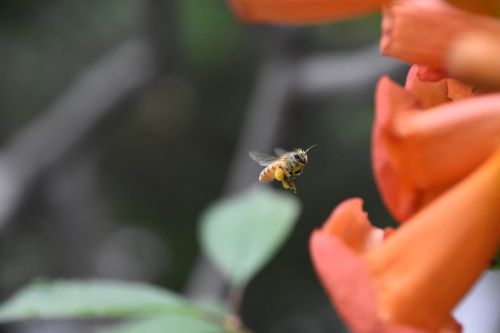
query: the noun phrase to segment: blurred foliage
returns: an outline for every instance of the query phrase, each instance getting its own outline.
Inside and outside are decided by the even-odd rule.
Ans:
[[[244,42],[245,38],[243,27],[233,18],[227,5],[224,1],[212,1],[184,0],[178,2],[179,10],[178,18],[179,24],[179,28],[182,44],[185,49],[188,56],[190,64],[201,70],[212,68],[221,68],[227,66],[227,62],[232,62],[236,55],[240,56],[247,48]]]
[[[130,317],[137,318],[103,331],[108,333],[157,332],[174,333],[181,332],[185,333],[194,332],[221,333],[230,332],[223,326],[227,325],[225,318],[227,314],[219,311],[215,312],[207,311],[205,307],[195,305],[169,291],[148,285],[136,283],[128,283],[108,280],[109,281],[49,281],[37,282],[20,291],[0,307],[0,322],[5,322],[32,319],[92,318],[123,318]],[[236,326],[232,332],[238,332]]]
[[[203,319],[184,316],[169,316],[165,317],[155,317],[148,319],[138,320],[119,325],[112,328],[99,331],[99,333],[170,333],[180,333],[178,332],[187,333],[230,333],[230,332],[206,320],[201,320]]]
[[[144,284],[112,281],[86,280],[88,281],[45,281],[33,283],[17,293],[0,307],[0,321],[14,321],[24,319],[44,318],[42,319],[77,317],[106,317],[129,316],[142,316],[173,313],[197,316],[201,314],[197,308],[189,304],[179,296],[165,290]]]
[[[138,30],[137,11],[138,2],[134,0],[108,0],[104,1],[94,0],[83,1],[73,0],[53,0],[51,1],[2,1],[0,6],[0,37],[1,43],[0,62],[1,66],[0,87],[0,133],[5,136],[10,134],[36,115],[54,99],[60,91],[64,89],[82,67],[100,55],[112,45]]]
[[[343,49],[361,47],[373,42],[377,42],[381,34],[381,16],[379,13],[364,17],[351,18],[331,23],[327,23],[316,27],[312,35],[315,48],[324,48],[326,49],[339,48]]]
[[[221,270],[229,279],[231,284],[242,289],[250,280],[272,257],[285,241],[291,232],[300,211],[300,202],[291,195],[260,188],[253,188],[246,193],[218,202],[208,209],[203,215],[200,222],[200,239],[203,251]]]
[[[116,106],[115,116],[110,119],[87,140],[85,149],[95,152],[98,162],[98,183],[107,207],[121,226],[135,225],[150,229],[162,237],[170,251],[163,275],[156,281],[174,290],[182,290],[198,251],[196,235],[197,219],[208,204],[219,197],[224,187],[230,162],[235,149],[261,61],[268,55],[265,51],[278,45],[277,38],[284,29],[294,47],[284,48],[292,56],[351,50],[375,42],[380,32],[380,17],[376,15],[365,18],[302,28],[247,27],[235,20],[223,0],[178,0],[176,18],[177,41],[163,41],[182,55],[178,62],[132,96]],[[370,164],[370,129],[372,118],[372,92],[361,89],[340,96],[333,91],[330,99],[312,101],[296,98],[292,99],[276,135],[276,146],[289,148],[319,144],[309,155],[310,163],[296,183],[300,191],[295,198],[301,202],[302,215],[285,246],[249,285],[242,307],[243,315],[249,325],[258,332],[335,332],[338,326],[329,304],[312,270],[308,253],[308,238],[312,229],[320,225],[337,203],[349,196],[362,196],[372,221],[387,225],[391,221],[381,204],[372,179]],[[87,65],[123,41],[146,32],[144,1],[135,0],[7,0],[0,2],[0,141],[5,142],[23,126],[42,113]],[[0,280],[1,293],[11,293],[11,288],[32,279],[33,275],[70,275],[54,263],[68,250],[56,248],[68,236],[54,226],[43,187],[48,185],[41,182],[30,197],[9,234],[0,234],[3,269]],[[88,271],[85,276],[93,276],[94,271]],[[258,170],[256,165],[255,180],[257,184]],[[96,242],[107,235],[99,235]]]
[[[144,284],[120,282],[108,280],[66,281],[40,281],[32,284],[17,293],[0,306],[0,322],[33,319],[55,319],[66,318],[99,317],[154,316],[156,318],[136,321],[121,325],[106,332],[155,332],[163,328],[163,332],[224,332],[221,326],[228,314],[223,308],[209,304],[195,305],[171,292]],[[201,219],[200,230],[200,238],[204,252],[218,265],[236,288],[241,292],[248,282],[273,256],[289,235],[297,219],[300,209],[299,201],[290,194],[284,194],[267,189],[253,188],[246,193],[230,199],[220,200],[207,209]],[[211,317],[212,323],[208,322]],[[215,324],[218,320],[219,326]]]

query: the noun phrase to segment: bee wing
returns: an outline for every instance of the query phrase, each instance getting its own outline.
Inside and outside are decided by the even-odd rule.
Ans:
[[[278,147],[274,149],[274,151],[277,156],[281,156],[286,154],[289,152],[284,149]]]
[[[269,155],[264,153],[254,151],[250,151],[252,152],[249,152],[249,156],[260,165],[263,166],[267,166],[277,159],[278,159],[278,157]]]

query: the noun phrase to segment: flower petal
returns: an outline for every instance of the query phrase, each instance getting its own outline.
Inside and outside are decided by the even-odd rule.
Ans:
[[[384,238],[384,230],[372,227],[365,212],[362,209],[362,200],[358,198],[354,198],[345,201],[338,205],[322,228],[326,233],[340,237],[352,250],[359,254],[364,252],[380,244]]]
[[[345,201],[336,208],[322,229],[314,231],[310,240],[310,251],[316,271],[333,304],[352,333],[426,333],[426,330],[408,325],[402,325],[387,321],[380,316],[381,312],[377,300],[374,280],[370,272],[370,267],[361,254],[351,247],[350,243],[345,241],[345,237],[349,234],[344,232],[332,233],[331,226],[337,224],[345,224],[349,216],[355,217],[351,222],[358,225],[360,217],[364,217],[360,225],[365,225],[367,214],[363,212],[360,199],[351,199]],[[449,316],[444,322],[439,332],[444,333],[460,332],[460,326]]]
[[[349,232],[344,229],[349,217],[353,217],[352,223],[358,225],[363,229],[366,227],[365,223],[369,223],[361,207],[362,201],[358,198],[343,201],[332,213],[324,227],[320,230],[313,231],[310,241],[310,251],[316,271],[333,304],[337,306],[337,310],[353,333],[385,332],[402,333],[426,333],[423,331],[384,323],[379,319],[374,290],[366,263],[361,259],[358,246],[351,243]],[[343,226],[339,228],[334,227],[337,223]]]
[[[500,36],[500,22],[495,19],[462,11],[437,0],[417,0],[415,1],[401,1],[384,9],[382,26],[383,34],[380,44],[381,52],[386,55],[394,57],[410,63],[422,64],[437,68],[446,68],[446,61],[451,45],[456,39],[464,34],[476,31],[490,33]]]
[[[419,192],[414,184],[408,179],[405,176],[393,155],[394,155],[391,143],[393,137],[391,129],[394,115],[399,109],[404,110],[411,109],[416,107],[416,100],[411,94],[403,90],[393,86],[394,84],[387,78],[382,78],[378,85],[376,96],[376,116],[372,133],[372,165],[375,175],[375,179],[382,197],[387,207],[397,220],[401,221],[412,214],[420,205],[419,197]]]
[[[425,109],[441,104],[449,102],[448,93],[448,87],[445,74],[438,70],[438,71],[428,68],[430,67],[417,66],[413,65],[409,70],[405,86],[407,90],[411,91],[420,108]]]
[[[353,223],[364,225],[367,221],[358,199],[349,200],[340,205],[328,220],[324,228],[314,231],[310,240],[311,256],[318,275],[332,302],[353,333],[407,332],[460,332],[460,326],[450,315],[452,310],[488,266],[500,245],[500,147],[481,167],[418,213],[382,243],[363,253],[351,248],[350,242],[343,239],[350,233],[332,231],[335,224],[345,224],[349,215],[354,218]]]
[[[447,79],[447,86],[438,86],[439,82],[431,84],[438,85],[431,89],[422,83],[409,85],[415,95],[399,86],[386,77],[379,81],[376,94],[376,117],[373,130],[372,153],[373,168],[377,184],[386,205],[397,220],[404,221],[446,189],[468,174],[485,160],[500,145],[500,94],[493,94],[464,99],[460,99],[460,94],[465,94],[466,87],[455,87],[454,98],[458,101],[445,103],[440,98],[447,88],[447,99],[450,95],[450,81]],[[428,90],[438,91],[435,97],[429,98]],[[422,112],[421,105],[434,106]],[[421,96],[428,96],[426,100]]]
[[[451,45],[446,65],[452,75],[468,82],[472,82],[484,87],[492,89],[500,89],[500,63],[498,60],[500,57],[500,34],[495,35],[488,33],[471,33],[460,37]]]
[[[313,232],[310,241],[310,250],[313,262],[317,273],[332,302],[338,305],[337,310],[353,332],[374,332],[379,323],[377,319],[377,313],[374,290],[371,284],[367,266],[354,251],[353,251],[339,238],[333,237],[321,230],[317,230]]]
[[[381,317],[390,322],[416,326],[435,331],[449,321],[451,311],[477,279],[495,255],[500,243],[500,148],[492,157],[473,173],[422,210],[406,223],[380,246],[366,254],[365,258],[368,263],[375,286]]]
[[[236,14],[244,21],[278,23],[306,23],[330,20],[337,18],[343,18],[362,14],[377,10],[383,5],[388,3],[392,0],[352,0],[348,1],[344,0],[228,0]]]
[[[473,0],[475,1],[467,0],[447,0],[449,3],[466,10],[480,14],[500,16],[500,3],[496,0]]]
[[[455,101],[476,95],[473,86],[461,82],[452,78],[449,78],[447,72],[424,66],[418,65],[414,65],[410,68],[406,81],[405,88],[413,93],[413,94],[418,100],[420,108],[424,109],[450,101]]]

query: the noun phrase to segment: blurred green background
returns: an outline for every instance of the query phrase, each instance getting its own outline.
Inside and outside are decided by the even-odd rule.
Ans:
[[[94,125],[62,154],[48,163],[22,184],[22,194],[16,207],[0,226],[0,297],[4,298],[36,277],[102,277],[149,281],[183,293],[199,253],[196,228],[200,214],[211,202],[256,183],[261,168],[248,157],[246,169],[235,167],[237,156],[247,154],[246,148],[271,152],[274,146],[290,149],[319,144],[309,155],[310,164],[297,180],[298,196],[303,205],[300,221],[282,250],[249,286],[242,304],[242,319],[256,332],[343,332],[313,272],[308,252],[308,238],[312,230],[321,225],[336,204],[352,196],[362,197],[371,220],[380,226],[392,223],[376,191],[370,165],[370,142],[375,78],[367,76],[363,85],[346,82],[344,90],[326,88],[319,94],[302,94],[291,88],[269,138],[264,145],[251,146],[252,135],[245,132],[259,77],[263,64],[284,63],[290,68],[317,55],[331,56],[363,52],[367,46],[376,44],[380,34],[380,18],[377,14],[360,19],[303,27],[250,26],[239,23],[223,0],[5,0],[0,3],[0,138],[3,150],[15,157],[15,139],[28,133],[30,124],[46,120],[54,106],[78,78],[101,59],[127,41],[140,39],[146,42],[154,59],[153,74],[125,94],[119,95]],[[45,134],[57,137],[48,149],[67,142],[63,132],[53,131]],[[352,60],[342,68],[337,85],[355,69]],[[377,67],[375,50],[361,66]],[[236,187],[228,174],[234,169],[242,184]],[[59,124],[70,132],[73,126],[84,120]],[[37,150],[32,157],[39,160],[47,156],[43,150]],[[107,76],[107,66],[101,66],[97,72]],[[398,65],[394,64],[396,79],[401,78]],[[23,331],[9,326],[4,332]],[[260,117],[262,126],[266,126],[267,117]],[[102,86],[104,96],[109,86]]]

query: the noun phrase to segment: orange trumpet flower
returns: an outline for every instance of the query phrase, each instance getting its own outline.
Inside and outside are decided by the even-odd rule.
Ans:
[[[335,18],[341,18],[350,17],[377,10],[383,5],[391,2],[391,0],[287,0],[228,0],[236,14],[244,21],[257,22],[280,23],[295,24],[317,22],[331,20]]]
[[[492,154],[495,149],[500,146],[500,94],[474,95],[472,87],[455,80],[446,78],[432,82],[422,80],[418,77],[438,79],[440,74],[414,66],[409,73],[405,90],[385,76],[379,81],[376,92],[376,116],[373,128],[372,147],[372,163],[377,185],[386,205],[394,217],[399,221],[405,221],[437,196],[471,172]]]
[[[447,68],[450,74],[465,81],[470,82],[489,89],[500,89],[500,63],[498,60],[500,57],[500,35],[496,35],[488,33],[469,33],[457,39],[450,47],[447,59]]]
[[[500,16],[500,2],[497,0],[447,0],[449,3],[466,10],[480,14]]]
[[[366,214],[362,211],[360,199],[351,199],[338,206],[322,228],[313,232],[310,241],[310,250],[316,271],[333,304],[353,333],[414,332],[460,332],[460,327],[452,318],[450,313],[494,257],[500,243],[500,152],[498,149],[482,166],[422,210],[383,241],[383,230],[370,227]]]
[[[409,63],[421,64],[437,68],[447,68],[447,60],[450,49],[457,39],[465,34],[474,33],[485,33],[500,38],[500,22],[493,18],[474,14],[458,9],[438,0],[414,0],[397,2],[393,5],[384,7],[382,27],[383,34],[380,43],[381,52],[386,55],[400,59]]]

